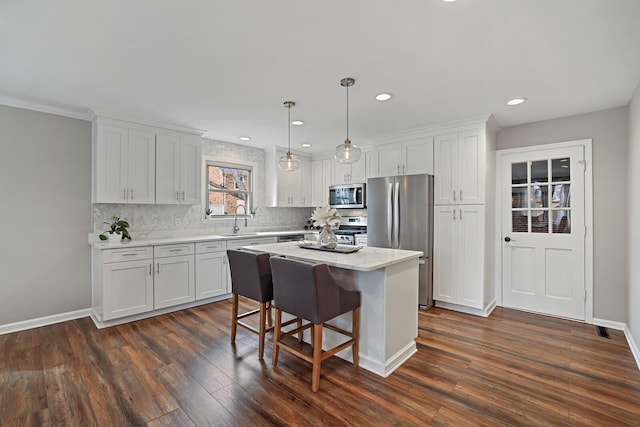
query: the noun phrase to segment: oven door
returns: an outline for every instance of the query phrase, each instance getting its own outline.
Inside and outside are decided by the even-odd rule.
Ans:
[[[361,209],[366,207],[365,200],[365,184],[353,184],[349,185],[340,185],[330,186],[329,191],[329,201],[330,207],[340,209],[338,208]]]

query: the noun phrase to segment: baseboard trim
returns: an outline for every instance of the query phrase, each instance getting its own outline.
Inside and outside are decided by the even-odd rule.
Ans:
[[[80,310],[37,318],[3,325],[0,325],[0,335],[26,330],[62,322],[90,316],[92,310],[88,308]]]
[[[640,351],[634,340],[634,339],[626,323],[614,321],[598,318],[593,318],[593,324],[597,326],[601,326],[616,330],[623,331],[628,344],[633,355],[639,370],[640,370]]]
[[[457,304],[440,301],[435,301],[435,306],[438,307],[451,310],[473,315],[484,317],[488,317],[496,307],[496,303],[495,299],[482,309],[473,308]]]

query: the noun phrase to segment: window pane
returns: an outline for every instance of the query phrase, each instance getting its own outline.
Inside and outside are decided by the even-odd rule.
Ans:
[[[527,163],[513,163],[512,166],[512,184],[522,184],[527,183]]]
[[[250,214],[252,197],[251,188],[251,168],[235,167],[232,165],[222,165],[208,164],[207,168],[208,206],[212,215],[234,215],[238,206],[242,205],[247,209],[238,208],[238,215]]]
[[[538,211],[535,215],[532,211],[531,223],[532,227],[531,232],[534,233],[549,233],[548,215],[548,211]]]
[[[570,189],[570,184],[557,184],[552,186],[553,190],[552,198],[551,207],[570,207],[570,195],[571,197]]]
[[[548,199],[548,185],[532,185],[530,190],[531,204],[531,209],[542,208],[549,208]]]
[[[512,208],[528,208],[528,191],[527,187],[512,187]]]
[[[528,232],[529,229],[528,224],[529,217],[528,215],[528,211],[512,211],[512,232]]]
[[[567,234],[571,233],[571,214],[570,210],[552,210],[552,219],[553,217],[552,225],[553,233],[562,233]]]
[[[531,182],[534,183],[538,182],[541,183],[548,182],[548,160],[542,160],[540,161],[535,161],[531,162]]]
[[[569,158],[565,158],[561,159],[552,159],[552,180],[555,182],[570,181],[570,163]]]

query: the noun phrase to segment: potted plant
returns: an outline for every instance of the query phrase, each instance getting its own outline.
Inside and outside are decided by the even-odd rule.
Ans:
[[[131,240],[131,237],[128,231],[129,223],[125,220],[121,218],[114,214],[112,217],[111,222],[104,222],[110,226],[110,229],[99,235],[100,240],[107,240],[115,242],[127,239]]]
[[[209,218],[211,216],[212,212],[212,210],[208,207],[205,212],[205,218]]]

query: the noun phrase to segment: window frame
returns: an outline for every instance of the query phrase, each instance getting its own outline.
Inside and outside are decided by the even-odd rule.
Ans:
[[[208,166],[227,168],[249,170],[249,191],[239,190],[219,190],[216,192],[225,193],[241,192],[248,194],[248,204],[247,213],[239,214],[237,216],[241,218],[251,218],[251,213],[255,208],[255,200],[256,194],[255,190],[256,176],[256,163],[248,162],[236,159],[223,159],[212,157],[203,157],[203,172],[202,176],[203,186],[203,213],[209,208],[209,187]],[[204,216],[206,220],[215,220],[232,218],[236,215],[234,213]]]

